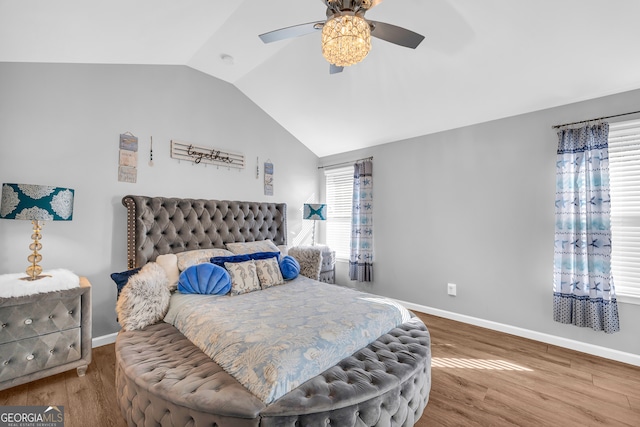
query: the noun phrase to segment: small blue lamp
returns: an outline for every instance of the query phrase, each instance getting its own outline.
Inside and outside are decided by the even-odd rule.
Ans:
[[[39,251],[42,247],[40,242],[42,226],[41,221],[67,221],[72,220],[74,195],[73,189],[39,185],[15,184],[4,183],[2,187],[2,191],[0,207],[0,218],[26,220],[31,220],[33,225],[32,243],[29,247],[32,251],[28,258],[30,264],[26,271],[27,276],[21,279],[31,281],[40,279],[49,276],[40,274],[43,270],[38,263],[43,259]]]
[[[303,211],[303,219],[310,220],[314,220],[312,235],[312,245],[315,245],[315,229],[316,221],[319,220],[323,221],[326,220],[326,216],[327,204],[304,204]]]

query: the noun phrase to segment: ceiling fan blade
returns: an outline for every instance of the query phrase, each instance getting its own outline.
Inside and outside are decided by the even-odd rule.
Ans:
[[[425,37],[407,29],[383,22],[373,21],[369,21],[374,27],[371,32],[371,36],[402,46],[414,49],[420,44]]]
[[[337,66],[334,64],[330,64],[330,74],[332,74],[341,73],[345,67]]]
[[[279,29],[259,35],[260,39],[265,43],[269,43],[282,40],[301,36],[321,30],[324,24],[323,20],[318,22],[312,22]]]

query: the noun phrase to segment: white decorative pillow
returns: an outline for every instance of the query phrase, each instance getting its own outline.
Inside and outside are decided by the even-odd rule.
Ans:
[[[231,288],[230,295],[238,295],[262,289],[257,275],[256,266],[253,260],[248,261],[235,263],[225,263],[225,269],[229,272],[231,279]]]
[[[165,255],[160,255],[156,258],[155,262],[161,266],[165,271],[168,278],[168,282],[169,290],[172,291],[176,290],[177,288],[180,272],[178,267],[177,258],[176,254],[163,254]]]
[[[270,240],[262,240],[264,241],[247,242],[227,243],[226,245],[227,249],[235,254],[248,254],[260,252],[279,252],[279,248]]]
[[[210,258],[220,256],[229,256],[234,255],[230,251],[218,248],[213,248],[209,249],[205,249],[186,251],[177,254],[178,268],[180,272],[185,271],[188,267],[205,262],[209,262]]]
[[[266,289],[273,286],[283,284],[284,280],[276,257],[258,260],[254,260],[261,288]]]
[[[168,285],[168,279],[165,270],[156,263],[152,262],[147,264],[136,274],[129,278],[121,293],[116,305],[116,311],[119,323],[125,331],[137,330],[158,322],[163,319],[168,309],[171,294]]]

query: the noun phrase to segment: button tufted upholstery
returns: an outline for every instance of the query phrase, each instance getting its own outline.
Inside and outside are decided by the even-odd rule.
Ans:
[[[315,427],[412,426],[420,417],[428,401],[430,388],[430,336],[425,326],[418,318],[414,318],[287,394],[267,407],[172,326],[163,322],[136,331],[120,332],[116,341],[116,384],[121,412],[130,426],[165,426],[224,427],[248,426],[279,427],[294,426]],[[122,201],[127,208],[129,267],[141,266],[162,254],[220,247],[227,243],[270,239],[277,245],[286,245],[286,204],[126,196]]]
[[[55,297],[48,298],[22,297],[21,300],[32,300],[30,304],[20,304],[0,307],[0,344],[16,341],[60,331],[80,326],[80,305],[81,301],[79,296]],[[61,295],[61,291],[53,295]]]
[[[286,245],[286,204],[173,198],[138,196],[125,196],[121,202],[128,210],[128,239],[129,267],[141,266],[162,254],[183,252],[189,250],[216,248],[224,248],[225,243],[238,242],[247,242],[270,239],[277,245]]]
[[[0,299],[0,390],[76,368],[79,375],[84,375],[91,358],[91,309],[90,286],[85,278],[80,278],[81,287]]]
[[[419,418],[427,403],[430,389],[430,340],[428,330],[417,317],[382,336],[378,340],[292,391],[267,407],[229,375],[171,325],[161,322],[138,331],[120,332],[116,342],[116,383],[121,411],[129,425],[147,426],[162,425],[187,426],[260,426],[269,427],[292,426],[412,426]]]

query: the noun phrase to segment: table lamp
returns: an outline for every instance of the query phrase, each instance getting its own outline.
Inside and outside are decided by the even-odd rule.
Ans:
[[[314,221],[312,233],[312,245],[315,245],[315,228],[317,220],[326,220],[326,204],[304,204],[303,211],[303,219],[310,220]]]
[[[74,190],[72,189],[40,185],[12,184],[4,183],[2,187],[0,210],[0,218],[10,219],[31,220],[33,225],[32,243],[29,247],[32,252],[28,257],[30,264],[26,270],[27,276],[21,279],[31,281],[40,279],[49,276],[41,275],[42,269],[38,263],[43,259],[39,251],[42,247],[40,242],[42,226],[42,221],[68,221],[72,219],[73,210]]]

